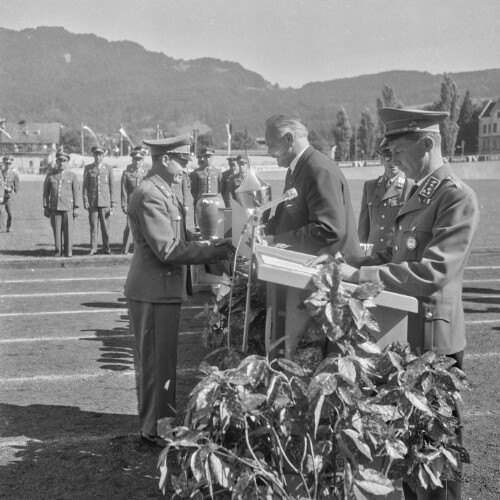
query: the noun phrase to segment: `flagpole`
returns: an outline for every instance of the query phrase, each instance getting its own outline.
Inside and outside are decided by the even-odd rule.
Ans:
[[[81,124],[81,151],[82,159],[84,156],[84,136],[83,121]]]
[[[123,155],[123,136],[121,132],[120,133],[120,157],[124,156]],[[122,124],[120,124],[120,130],[122,130]]]

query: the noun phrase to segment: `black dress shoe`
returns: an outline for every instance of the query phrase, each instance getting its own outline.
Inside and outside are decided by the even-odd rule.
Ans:
[[[65,257],[71,258],[73,256],[72,253],[67,253],[69,254],[65,254]]]
[[[166,441],[160,437],[159,436],[155,436],[149,435],[143,432],[141,432],[140,437],[142,443],[152,448],[154,448],[161,449],[166,447],[167,445]]]
[[[105,253],[103,254],[112,255],[112,251],[108,249],[109,250],[105,250],[104,252]]]

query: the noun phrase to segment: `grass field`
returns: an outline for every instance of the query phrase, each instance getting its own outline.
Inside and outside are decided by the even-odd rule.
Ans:
[[[43,176],[29,176],[30,181],[21,181],[20,194],[16,197],[12,233],[0,235],[0,255],[12,258],[41,257],[52,255],[54,247],[52,234],[49,220],[43,216],[42,194]],[[474,250],[500,249],[500,236],[495,229],[498,225],[498,216],[500,212],[498,205],[498,194],[500,190],[500,180],[472,180],[467,182],[476,192],[480,203],[481,213],[481,221],[474,246]],[[74,235],[74,256],[87,255],[90,249],[90,241],[89,224],[86,211],[80,208],[80,216],[75,220]],[[121,248],[123,231],[126,220],[119,202],[111,218],[111,245],[114,252],[120,252]],[[359,213],[362,193],[363,181],[357,180],[349,180],[353,207],[357,217]],[[274,198],[282,193],[284,172],[279,172],[269,175],[261,176],[271,185]],[[192,212],[188,217],[188,226],[192,226]],[[119,181],[116,180],[117,193],[119,193]]]
[[[40,499],[79,499],[102,498],[107,500],[163,498],[157,489],[156,454],[143,449],[137,442],[137,425],[133,357],[133,339],[128,329],[128,318],[123,296],[123,285],[129,262],[104,255],[89,257],[89,226],[85,211],[76,221],[74,254],[77,265],[64,267],[68,259],[49,258],[53,253],[53,240],[49,220],[42,216],[42,177],[22,181],[14,213],[13,232],[0,234],[0,406],[0,497],[11,500]],[[476,180],[467,182],[478,194],[481,211],[481,223],[466,272],[463,291],[468,343],[464,365],[473,390],[464,392],[463,418],[465,429],[465,444],[471,454],[472,464],[465,467],[463,499],[494,500],[500,498],[500,399],[498,393],[500,374],[500,236],[498,227],[500,180]],[[196,381],[196,367],[203,354],[200,337],[202,321],[193,317],[210,297],[199,295],[184,310],[180,339],[178,396],[181,407]],[[125,217],[118,206],[111,220],[112,249],[119,253]],[[358,214],[363,181],[349,181],[354,209]],[[268,178],[275,196],[282,192],[282,181]],[[93,267],[94,260],[104,263],[108,260],[113,267]]]

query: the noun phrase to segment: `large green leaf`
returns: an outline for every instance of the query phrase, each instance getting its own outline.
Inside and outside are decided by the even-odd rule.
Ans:
[[[342,433],[349,437],[359,451],[366,457],[370,460],[373,460],[371,454],[370,447],[366,443],[361,440],[362,436],[353,429],[342,429]]]
[[[419,393],[413,392],[409,390],[405,390],[404,393],[406,397],[414,407],[423,412],[427,414],[432,416],[434,414],[425,397]]]
[[[383,496],[393,492],[395,488],[392,482],[382,473],[373,469],[360,467],[354,479],[355,484],[364,491],[373,495]]]

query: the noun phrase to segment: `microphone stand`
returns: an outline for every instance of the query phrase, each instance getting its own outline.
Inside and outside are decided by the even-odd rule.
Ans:
[[[248,221],[247,224],[251,224],[251,231],[250,240],[251,250],[249,267],[247,285],[244,324],[242,346],[242,352],[246,353],[247,349],[249,329],[251,304],[251,295],[252,277],[254,265],[254,258],[256,241],[258,234],[258,229],[263,213],[269,209],[283,202],[297,197],[297,192],[293,187],[292,189],[285,191],[281,197],[274,201],[269,202],[255,209]]]

